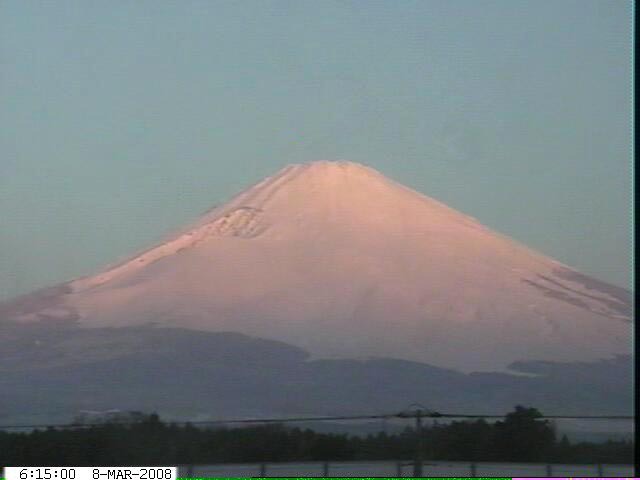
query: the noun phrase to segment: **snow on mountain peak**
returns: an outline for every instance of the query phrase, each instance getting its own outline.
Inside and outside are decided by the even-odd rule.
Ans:
[[[563,265],[486,228],[476,220],[389,179],[373,169],[353,162],[326,160],[290,165],[242,192],[168,240],[120,264],[89,277],[75,280],[59,293],[10,307],[23,320],[66,314],[87,326],[126,326],[153,323],[215,331],[232,331],[284,341],[301,347],[317,356],[359,357],[372,355],[414,360],[465,370],[500,369],[522,358],[567,361],[605,358],[629,349],[626,294],[594,282]]]

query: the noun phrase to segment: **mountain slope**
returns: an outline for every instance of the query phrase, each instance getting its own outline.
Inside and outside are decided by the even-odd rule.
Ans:
[[[85,328],[36,322],[0,329],[0,424],[60,423],[69,421],[80,411],[110,409],[156,411],[165,419],[193,420],[300,415],[371,414],[397,412],[416,400],[437,412],[503,414],[517,404],[534,405],[546,414],[617,415],[630,413],[633,399],[631,385],[632,366],[629,357],[583,364],[538,363],[517,365],[518,370],[536,375],[513,375],[501,373],[463,373],[408,361],[374,358],[365,361],[349,359],[310,360],[304,351],[281,342],[269,341],[227,332],[212,332],[156,327]],[[610,428],[621,427],[615,421]]]
[[[229,331],[285,342],[310,352],[314,358],[386,357],[427,363],[461,371],[504,371],[515,361],[585,362],[611,358],[630,353],[630,296],[627,291],[590,278],[488,229],[475,220],[390,180],[370,168],[348,162],[317,162],[289,166],[203,216],[193,225],[159,245],[99,273],[0,305],[0,319],[19,322],[50,321],[73,322],[82,327],[127,327],[150,324],[218,332]]]

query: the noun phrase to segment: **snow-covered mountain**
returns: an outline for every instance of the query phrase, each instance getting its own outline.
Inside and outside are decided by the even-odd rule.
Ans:
[[[68,324],[90,328],[154,325],[212,332],[234,332],[289,344],[309,352],[313,358],[356,359],[380,357],[419,362],[459,371],[509,371],[509,366],[518,361],[595,362],[631,353],[631,305],[629,292],[581,274],[481,225],[478,221],[387,178],[371,168],[349,162],[322,161],[288,167],[236,196],[167,241],[97,274],[0,304],[0,322],[13,325],[42,324]]]

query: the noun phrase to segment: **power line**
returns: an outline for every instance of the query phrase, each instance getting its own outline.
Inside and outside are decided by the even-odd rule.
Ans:
[[[165,423],[173,425],[198,425],[203,426],[210,425],[247,424],[263,424],[309,422],[386,419],[397,418],[440,418],[462,419],[467,418],[504,418],[508,415],[484,414],[462,414],[434,412],[426,409],[416,411],[382,414],[358,415],[351,415],[302,417],[266,418],[216,420],[200,421],[170,421]],[[141,423],[140,421],[117,421],[75,424],[35,424],[13,425],[0,425],[0,430],[43,429],[53,428],[64,429],[78,429],[109,425],[133,425]],[[615,415],[539,415],[537,419],[571,419],[594,420],[633,420],[635,416]]]
[[[214,425],[237,424],[257,424],[301,422],[320,421],[361,420],[387,418],[391,418],[397,416],[397,414],[383,414],[379,415],[330,416],[318,417],[302,417],[268,418],[239,419],[196,421],[169,421],[165,423],[175,425]],[[132,425],[142,423],[139,421],[117,421],[112,421],[93,423],[71,424],[51,424],[29,425],[0,425],[0,430],[14,429],[41,428],[85,428],[94,426],[115,425]]]
[[[585,419],[622,420],[633,420],[635,416],[609,415],[542,415],[536,418],[553,419]],[[432,415],[433,418],[440,418],[438,417],[447,418],[505,418],[507,415],[479,415],[457,414],[441,414],[437,415]],[[429,415],[422,415],[425,417],[429,417]]]

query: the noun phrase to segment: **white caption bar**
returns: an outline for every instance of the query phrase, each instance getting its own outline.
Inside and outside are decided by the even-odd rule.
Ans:
[[[155,466],[151,467],[5,467],[5,479],[8,480],[176,480],[177,476],[177,467],[164,467]]]

